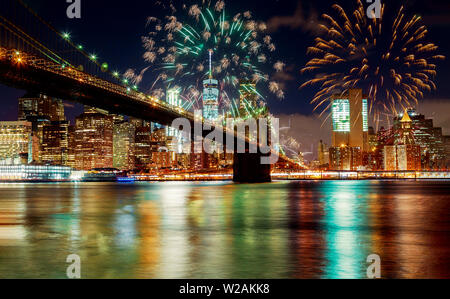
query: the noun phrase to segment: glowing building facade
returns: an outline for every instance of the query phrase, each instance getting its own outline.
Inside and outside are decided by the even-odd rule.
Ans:
[[[214,79],[210,78],[203,81],[203,118],[208,120],[213,121],[217,120],[219,116],[219,96],[218,81]]]
[[[340,147],[331,147],[329,150],[330,169],[334,170],[343,171],[356,171],[362,164],[362,153],[360,147],[352,147],[342,146]]]
[[[28,165],[0,165],[0,181],[62,181],[66,181],[70,179],[72,172],[69,167],[59,166]]]
[[[32,125],[30,122],[20,121],[7,121],[3,122],[0,122],[0,164],[11,164],[15,165],[20,164],[27,164],[32,162],[33,151],[36,147],[37,139],[33,143],[32,130]]]
[[[320,141],[318,147],[318,155],[319,165],[322,166],[329,165],[330,160],[329,153],[329,149],[327,145],[321,140]]]
[[[332,104],[332,113],[334,140],[335,146],[338,141],[338,134],[342,133],[346,138],[350,130],[350,105],[349,100],[345,99],[335,99]]]
[[[64,107],[62,100],[52,98],[42,94],[37,94],[29,93],[18,99],[18,121],[29,121],[32,125],[32,134],[33,138],[38,140],[38,145],[31,158],[32,161],[40,163],[48,163],[57,164],[61,162],[59,157],[50,152],[56,150],[53,146],[48,152],[45,148],[44,141],[44,128],[49,125],[51,128],[47,130],[47,133],[51,131],[57,134],[58,129],[55,128],[56,124],[59,123],[65,122]],[[57,141],[55,138],[51,137],[53,145],[57,142],[64,144],[67,142],[63,140]],[[56,161],[43,161],[48,159],[52,156],[56,156]],[[42,155],[46,155],[45,159]]]
[[[387,171],[414,171],[421,170],[421,150],[420,145],[416,144],[413,131],[412,121],[408,113],[405,112],[400,121],[400,126],[396,132],[395,141],[394,145],[386,145],[384,148],[384,159],[385,165],[384,169]]]
[[[24,121],[31,121],[32,118],[40,118],[44,117],[51,121],[65,121],[64,106],[61,100],[51,98],[41,94],[28,94],[18,100],[18,119]]]
[[[47,164],[68,166],[69,162],[69,121],[56,121],[48,124],[43,127],[42,139],[41,152],[41,159],[42,163]]]
[[[434,169],[439,169],[446,166],[445,143],[445,138],[440,127],[434,127],[433,119],[427,119],[424,115],[417,113],[414,109],[410,109],[400,114],[394,119],[394,124],[393,128],[396,139],[400,138],[404,131],[403,128],[404,125],[402,121],[406,113],[411,121],[411,133],[415,144],[420,146],[421,152],[422,168],[427,170]]]
[[[75,157],[76,169],[81,170],[90,170],[96,168],[113,168],[113,136],[114,116],[106,115],[89,110],[76,118],[75,133],[75,142],[76,146],[75,151]]]
[[[134,157],[135,155],[135,168],[144,169],[148,168],[151,163],[152,137],[151,125],[145,125],[136,127],[135,134]]]
[[[171,142],[169,149],[172,152],[181,153],[183,150],[183,145],[186,141],[184,137],[182,136],[182,132],[174,128],[170,127],[166,127],[166,136]],[[171,105],[182,108],[183,106],[183,102],[180,96],[181,88],[174,88],[167,91],[167,102]]]
[[[332,111],[333,139],[333,146],[336,147],[344,146],[353,147],[358,147],[365,153],[368,149],[368,134],[369,128],[368,107],[368,103],[367,99],[363,99],[362,90],[358,89],[350,89],[347,93],[340,95],[334,97],[331,107]]]
[[[182,91],[178,88],[175,88],[167,90],[166,101],[168,104],[177,107],[181,108],[183,103],[180,97],[180,91]],[[176,137],[179,135],[179,131],[173,128],[167,126],[166,131],[166,135],[172,137]]]
[[[368,100],[363,98],[362,90],[358,89],[350,89],[348,92],[334,96],[331,106],[332,120],[332,141],[333,145],[330,149],[330,168],[334,170],[356,170],[365,163],[363,158],[369,150],[369,127]]]
[[[136,130],[133,124],[124,121],[114,124],[113,143],[113,167],[122,170],[130,170],[134,169],[134,165],[135,139],[135,132]]]

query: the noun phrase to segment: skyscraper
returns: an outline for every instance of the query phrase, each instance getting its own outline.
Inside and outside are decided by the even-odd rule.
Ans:
[[[213,121],[217,120],[219,116],[219,97],[218,80],[211,78],[208,79],[203,81],[203,118],[208,120]]]
[[[36,150],[37,140],[32,137],[32,125],[30,122],[20,121],[6,121],[4,122],[0,122],[0,164],[27,164],[32,162],[33,150]]]
[[[212,68],[212,56],[213,52],[211,49],[209,52],[209,78],[203,81],[203,118],[207,120],[214,121],[218,119],[219,115],[219,91],[218,87],[219,83],[217,79],[213,79]]]
[[[75,141],[76,145],[75,152],[76,168],[80,170],[90,170],[96,168],[113,168],[113,116],[101,114],[94,111],[89,110],[76,118],[75,131]]]
[[[169,104],[173,106],[181,108],[182,106],[182,101],[180,95],[181,89],[179,88],[172,88],[167,90],[166,101]],[[181,134],[179,131],[171,127],[166,127],[166,135],[172,137],[179,137],[177,136]]]
[[[22,121],[30,121],[34,119],[44,118],[50,121],[65,121],[64,106],[61,100],[52,98],[42,94],[33,94],[29,93],[22,97],[18,101],[19,105],[18,114],[18,119]]]
[[[33,152],[32,160],[36,162],[43,162],[43,154],[45,149],[43,148],[44,128],[46,126],[50,126],[54,128],[46,131],[54,130],[52,131],[56,133],[55,127],[59,122],[64,126],[65,117],[64,112],[64,106],[61,100],[52,98],[42,94],[37,94],[29,93],[18,99],[18,119],[21,121],[29,121],[32,125],[32,137],[38,140],[38,145],[36,151]],[[52,143],[55,144],[56,140],[52,136]],[[47,152],[46,160],[49,158],[49,152]],[[51,161],[44,161],[47,163],[54,163]],[[61,141],[63,144],[65,141]],[[54,147],[51,151],[54,151]]]
[[[73,125],[69,125],[68,130],[68,149],[67,166],[72,168],[75,169],[76,167],[75,158],[76,160],[76,154],[75,156],[76,148],[75,130],[75,126]]]
[[[445,153],[444,138],[442,132],[442,128],[434,127],[433,121],[432,119],[428,119],[423,115],[418,113],[413,109],[409,109],[395,118],[394,119],[394,124],[393,129],[396,140],[400,137],[399,135],[402,131],[402,121],[404,114],[408,114],[408,116],[411,121],[411,131],[415,144],[419,145],[421,149],[422,165],[423,169],[433,169],[440,168],[445,165],[445,159],[446,161]]]
[[[168,147],[171,152],[181,153],[183,149],[183,144],[187,142],[183,136],[181,131],[174,128],[168,126],[166,129],[166,135],[167,139],[170,139],[171,143]],[[182,100],[180,96],[181,88],[172,88],[167,91],[167,102],[172,105],[176,107],[182,107],[183,105]]]
[[[356,171],[362,164],[362,153],[360,147],[349,147],[344,145],[340,147],[331,147],[329,150],[330,169],[334,170],[345,171],[351,171],[349,170]]]
[[[412,125],[412,121],[408,113],[405,112],[400,122],[400,128],[397,129],[395,136],[396,136],[394,145],[388,145],[384,147],[384,154],[385,170],[390,171],[415,171],[421,169],[421,155],[420,146],[415,143]]]
[[[329,153],[329,149],[327,145],[321,140],[320,141],[318,147],[318,158],[320,166],[324,166],[329,164],[330,160]]]
[[[135,167],[139,169],[144,169],[148,168],[151,163],[151,158],[152,142],[151,138],[152,132],[150,126],[140,126],[136,127],[135,134]]]
[[[134,169],[135,159],[134,155],[135,151],[135,133],[136,129],[134,125],[125,121],[114,124],[113,143],[113,167],[122,170],[130,170]]]
[[[449,169],[450,167],[450,136],[443,136],[444,147],[445,155],[445,162],[444,167],[445,169]]]
[[[69,157],[68,158],[69,127],[69,121],[55,121],[47,124],[43,127],[43,135],[41,149],[41,159],[42,163],[47,164],[67,166]]]
[[[354,170],[363,165],[363,161],[362,157],[366,155],[369,145],[368,139],[369,133],[368,102],[362,95],[362,90],[358,89],[350,89],[348,92],[334,96],[331,106],[332,120],[332,139],[333,145],[330,149],[330,168],[337,170]]]
[[[347,93],[334,96],[334,98],[331,106],[332,112],[333,136],[333,146],[338,147],[345,145],[351,147],[358,147],[364,152],[368,150],[368,133],[369,129],[368,118],[368,103],[367,99],[363,99],[362,90],[358,89],[350,89]]]

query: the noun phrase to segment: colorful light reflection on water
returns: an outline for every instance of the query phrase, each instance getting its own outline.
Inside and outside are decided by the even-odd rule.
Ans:
[[[83,278],[366,278],[367,255],[378,254],[382,260],[382,277],[387,278],[421,278],[450,277],[449,257],[450,249],[449,230],[450,182],[441,181],[429,182],[335,181],[312,182],[277,182],[269,184],[243,185],[224,183],[156,183],[110,184],[91,183],[81,184],[0,184],[0,277],[13,278],[65,278],[67,254],[77,254],[81,257]]]

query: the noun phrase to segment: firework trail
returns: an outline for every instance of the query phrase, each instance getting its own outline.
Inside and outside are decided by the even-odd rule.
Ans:
[[[280,151],[285,155],[289,156],[296,159],[300,152],[301,146],[300,142],[299,142],[294,138],[290,136],[283,134],[280,137]]]
[[[370,105],[370,112],[374,114],[375,122],[379,122],[381,113],[396,113],[397,107],[405,108],[410,106],[423,97],[424,93],[436,89],[434,78],[436,74],[436,62],[446,57],[436,54],[437,46],[426,40],[428,31],[421,21],[421,17],[416,15],[408,19],[402,6],[398,11],[388,10],[396,14],[391,16],[387,14],[383,4],[380,19],[371,19],[367,17],[365,8],[360,0],[356,0],[356,8],[350,15],[338,4],[333,5],[334,15],[323,14],[324,24],[320,25],[324,32],[323,36],[316,38],[314,46],[308,48],[308,53],[314,57],[302,68],[302,73],[311,73],[317,76],[301,86],[320,85],[320,90],[315,95],[312,101],[316,109],[326,105],[325,112],[329,106],[332,95],[342,93],[351,88],[361,88],[368,98]]]
[[[239,84],[241,80],[256,83],[259,95],[273,93],[279,98],[284,98],[284,93],[278,82],[271,81],[268,72],[283,72],[285,65],[282,61],[271,61],[271,57],[276,49],[271,37],[266,32],[266,24],[252,19],[252,13],[248,11],[231,15],[229,11],[225,9],[226,5],[224,1],[192,1],[192,5],[171,1],[166,1],[159,4],[168,9],[168,15],[162,19],[154,17],[148,17],[147,27],[150,31],[147,35],[142,37],[143,44],[145,51],[143,57],[149,66],[140,73],[130,69],[125,73],[125,77],[135,84],[141,83],[146,72],[151,72],[156,79],[151,83],[150,93],[160,97],[164,96],[164,90],[177,86],[182,86],[182,93],[183,99],[187,100],[189,106],[198,108],[201,103],[202,85],[203,81],[209,77],[219,80],[221,95],[219,101],[222,107],[230,107],[239,97]],[[212,63],[209,62],[209,55],[212,50]]]

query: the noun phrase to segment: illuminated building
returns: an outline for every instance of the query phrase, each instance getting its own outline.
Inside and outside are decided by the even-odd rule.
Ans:
[[[390,146],[385,146],[384,149],[384,170],[389,171],[393,171],[397,170],[397,159],[396,146],[394,145]]]
[[[360,147],[352,147],[342,146],[340,147],[332,147],[329,149],[330,169],[333,170],[344,171],[348,171],[352,170],[353,171],[358,170],[358,168],[362,166],[362,153]]]
[[[151,162],[151,127],[137,127],[135,133],[135,167],[141,169],[146,169]]]
[[[76,169],[83,170],[90,170],[96,168],[113,168],[113,124],[114,126],[113,116],[103,114],[89,110],[76,118],[75,131],[75,159]]]
[[[223,168],[231,168],[233,167],[234,159],[234,155],[233,153],[229,153],[225,151],[220,154],[219,153],[218,162],[220,167]]]
[[[4,166],[0,165],[0,181],[62,181],[69,180],[71,176],[72,172],[69,167],[59,166],[51,166],[29,165],[8,165]]]
[[[30,118],[37,117],[46,117],[50,121],[65,121],[64,106],[61,100],[51,98],[41,94],[37,95],[32,94],[28,94],[18,100],[19,105],[18,114],[18,119],[25,121],[30,121]]]
[[[75,169],[76,165],[75,160],[76,157],[75,152],[76,147],[75,132],[75,126],[73,125],[69,125],[68,130],[68,149],[67,162],[67,166],[73,168],[71,169]]]
[[[179,88],[173,88],[168,90],[167,91],[166,102],[172,106],[181,108],[182,106],[182,101],[180,97],[180,93],[181,89]],[[166,136],[179,138],[180,136],[180,131],[175,129],[171,127],[167,127],[166,130]]]
[[[38,140],[38,145],[37,150],[33,152],[32,160],[36,162],[43,162],[43,147],[42,149],[43,139],[44,127],[48,125],[53,126],[52,122],[61,122],[65,121],[64,106],[61,100],[55,99],[42,94],[32,94],[30,93],[18,99],[18,119],[21,121],[27,121],[32,123],[32,136]]]
[[[204,159],[205,161],[206,152],[203,151],[202,153],[197,153],[194,151],[195,147],[195,142],[191,142],[191,147],[190,162],[190,166],[191,170],[196,171],[198,171],[204,169],[203,164]]]
[[[368,143],[369,151],[371,151],[378,147],[379,143],[377,135],[373,127],[369,127],[368,134]]]
[[[329,149],[327,145],[322,142],[324,141],[320,140],[318,148],[318,157],[320,166],[322,166],[329,165],[330,159],[329,153]]]
[[[135,168],[142,169],[147,169],[151,163],[152,135],[152,130],[150,125],[144,124],[145,125],[136,127],[135,132],[135,144],[134,148],[135,164]]]
[[[384,170],[384,155],[383,153],[385,142],[382,141],[382,133],[384,129],[380,130],[378,135],[376,134],[373,128],[369,126],[369,134],[368,136],[369,150],[363,157],[363,165],[367,165],[368,170]]]
[[[4,122],[0,122],[0,164],[27,164],[32,162],[33,152],[37,147],[37,140],[32,137],[32,125],[30,122],[20,121],[6,121]]]
[[[218,119],[219,115],[219,91],[218,87],[219,83],[217,79],[213,79],[212,72],[212,56],[213,52],[211,49],[209,52],[209,78],[203,81],[203,118],[207,120],[214,121]]]
[[[68,157],[69,121],[55,121],[48,124],[43,127],[43,133],[41,149],[41,159],[42,163],[47,164],[68,166]]]
[[[413,137],[415,144],[419,145],[421,149],[422,163],[422,168],[427,169],[438,169],[445,165],[446,155],[445,156],[444,138],[442,132],[442,128],[434,127],[433,121],[432,119],[428,119],[423,115],[417,113],[413,108],[406,111],[411,121],[411,126]],[[405,113],[400,113],[394,120],[394,124],[393,129],[395,134],[395,138],[398,138],[401,131],[402,123],[401,121]]]
[[[445,164],[445,168],[448,169],[450,168],[450,136],[443,136],[444,147],[446,160]]]
[[[190,155],[188,154],[180,153],[182,154],[177,154],[177,163],[179,167],[184,170],[188,170],[190,167]]]
[[[384,154],[385,168],[386,171],[412,171],[421,170],[420,155],[420,147],[416,145],[395,145],[391,146],[385,146]]]
[[[135,159],[134,155],[135,147],[135,132],[136,130],[133,124],[124,121],[114,124],[113,145],[113,167],[122,170],[130,170],[134,169],[134,165]]]
[[[182,132],[178,130],[168,126],[166,128],[167,146],[169,151],[179,153],[183,152],[183,144],[185,141],[182,135]],[[183,104],[180,97],[180,93],[181,89],[179,88],[175,88],[167,90],[167,102],[171,105],[182,108]]]
[[[174,152],[172,152],[161,150],[159,151],[152,152],[152,161],[156,169],[173,169],[177,167],[178,163],[177,158],[177,154]]]
[[[131,117],[129,117],[129,121],[135,128],[144,127],[149,127],[151,128],[151,132],[153,132],[155,124],[150,122],[135,118]]]
[[[402,118],[400,121],[400,127],[396,131],[395,137],[396,136],[394,145],[386,145],[384,148],[384,153],[385,171],[412,171],[421,170],[421,153],[420,146],[415,143],[412,125],[412,121],[408,113],[404,113]]]
[[[210,78],[204,81],[203,84],[204,88],[203,93],[203,118],[210,121],[217,121],[219,118],[219,96],[218,81],[214,79],[210,75]],[[199,156],[194,158],[200,158],[202,167],[203,170],[205,168],[208,154],[204,152]],[[216,146],[215,144],[211,145],[215,148]],[[204,149],[202,146],[202,152]]]
[[[348,92],[340,95],[335,95],[331,105],[333,133],[333,147],[339,147],[344,146],[360,148],[363,152],[368,152],[368,133],[369,129],[368,120],[368,103],[367,99],[363,99],[362,90],[358,89],[350,89]]]
[[[203,118],[208,120],[213,121],[217,120],[219,116],[219,97],[218,80],[210,78],[203,81]]]

